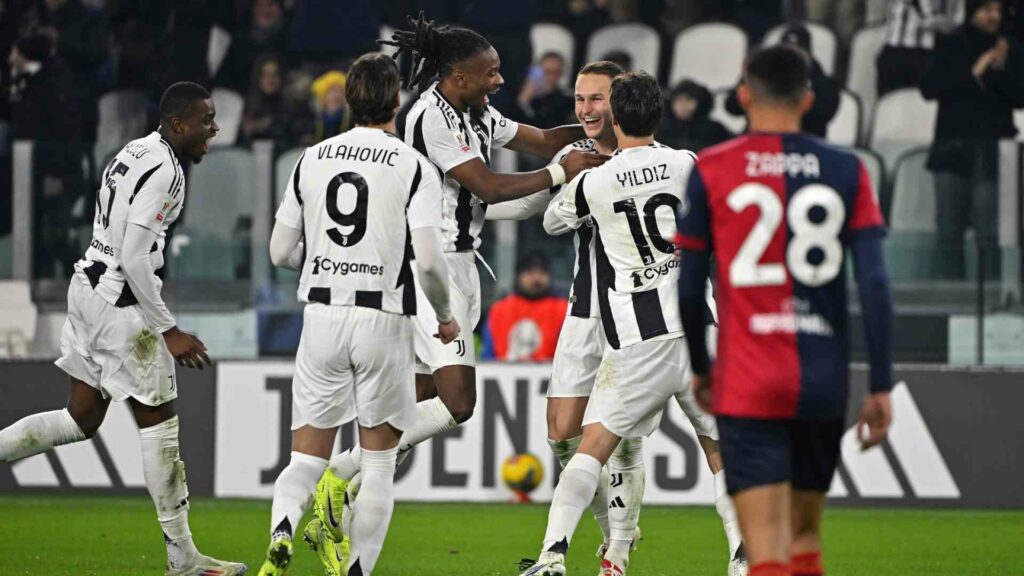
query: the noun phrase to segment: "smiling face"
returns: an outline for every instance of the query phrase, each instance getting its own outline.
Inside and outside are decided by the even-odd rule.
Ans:
[[[582,125],[587,137],[597,140],[602,140],[613,132],[611,117],[610,96],[611,78],[602,74],[582,74],[577,77],[575,89],[575,114]]]
[[[484,111],[489,103],[488,96],[497,92],[504,85],[504,80],[500,73],[500,59],[494,47],[489,48],[465,60],[456,66],[454,73],[457,84],[463,94],[464,101],[472,108],[478,111]]]

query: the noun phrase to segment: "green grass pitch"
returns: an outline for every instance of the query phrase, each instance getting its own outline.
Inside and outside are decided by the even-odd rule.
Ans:
[[[873,510],[875,509],[828,509],[825,527],[826,566],[829,576],[901,575],[954,576],[1024,575],[1024,511]],[[152,505],[146,497],[8,495],[0,497],[0,552],[4,575],[131,576],[163,574],[164,548]],[[463,575],[467,576],[516,575],[515,562],[524,556],[535,557],[544,530],[547,508],[541,505],[398,504],[384,551],[375,573],[384,576]],[[715,510],[709,507],[645,507],[640,522],[646,536],[630,565],[630,576],[724,576],[726,543]],[[268,540],[269,501],[196,499],[191,506],[191,527],[201,551],[218,557],[246,562],[255,576]],[[598,571],[593,553],[599,543],[596,524],[585,516],[569,557],[570,574],[588,575]],[[290,573],[298,576],[319,574],[316,557],[299,541]]]

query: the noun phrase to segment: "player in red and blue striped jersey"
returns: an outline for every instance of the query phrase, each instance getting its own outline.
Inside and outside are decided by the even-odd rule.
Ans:
[[[749,118],[750,133],[701,153],[679,210],[678,242],[681,247],[680,308],[692,361],[695,391],[702,405],[716,413],[729,493],[734,497],[752,576],[821,576],[820,525],[825,498],[838,460],[847,404],[849,351],[845,260],[846,248],[852,248],[871,366],[870,393],[863,402],[858,429],[864,448],[884,440],[890,420],[892,301],[881,246],[885,228],[867,173],[856,155],[799,133],[801,116],[812,104],[807,55],[790,47],[771,47],[750,55],[738,94]],[[703,310],[705,285],[711,252],[715,255],[720,331],[716,363],[712,366],[707,350]]]

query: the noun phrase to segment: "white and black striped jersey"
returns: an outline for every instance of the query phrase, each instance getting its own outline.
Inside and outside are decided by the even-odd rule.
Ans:
[[[573,280],[570,291],[570,315],[582,318],[600,318],[600,312],[596,297],[595,257],[594,252],[594,231],[590,219],[585,219],[574,232],[574,243],[575,255]],[[592,152],[596,149],[593,139],[582,139],[561,149],[552,160],[551,164],[560,163],[572,150],[579,150],[585,152]],[[557,194],[563,186],[559,185],[552,188],[552,193]]]
[[[945,17],[949,2],[945,0],[890,0],[886,22],[885,44],[890,46],[907,48],[928,49],[934,48],[936,19]]]
[[[379,129],[358,127],[304,150],[293,169],[286,192],[275,218],[280,222],[304,233],[306,251],[298,289],[298,298],[305,302],[317,302],[330,305],[368,307],[392,313],[409,315],[416,314],[416,301],[410,263],[413,257],[410,230],[425,227],[442,227],[440,183],[432,164],[397,137]]]
[[[150,262],[155,275],[164,267],[164,251],[168,230],[180,217],[185,197],[185,175],[169,143],[156,130],[145,137],[131,141],[119,151],[103,171],[101,184],[96,196],[92,239],[84,257],[75,264],[76,276],[89,283],[102,298],[114,306],[123,307],[137,304],[137,300],[125,279],[122,267],[122,250],[127,224],[138,224],[156,233],[157,238],[150,252]],[[157,277],[157,287],[163,282]]]
[[[583,172],[567,185],[557,209],[559,217],[572,227],[579,229],[589,218],[595,230],[594,247],[598,305],[607,340],[613,348],[618,349],[648,340],[681,337],[683,332],[679,313],[677,291],[679,270],[673,240],[676,230],[675,216],[696,157],[692,152],[675,150],[656,143],[646,146],[618,150],[604,165]]]
[[[405,141],[431,161],[442,179],[442,207],[444,222],[444,248],[446,252],[469,251],[479,247],[486,205],[447,173],[451,169],[476,157],[489,165],[492,148],[502,147],[514,138],[518,129],[518,123],[507,119],[490,105],[481,115],[469,112],[460,112],[444,97],[436,83],[421,95],[409,112],[406,121]]]

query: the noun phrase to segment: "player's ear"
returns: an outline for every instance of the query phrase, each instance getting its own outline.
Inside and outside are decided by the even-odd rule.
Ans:
[[[745,110],[750,108],[752,101],[752,95],[749,86],[744,82],[737,87],[737,98],[741,107]]]
[[[803,96],[800,103],[800,108],[801,114],[806,114],[812,107],[815,99],[815,95],[812,90],[808,89]]]

